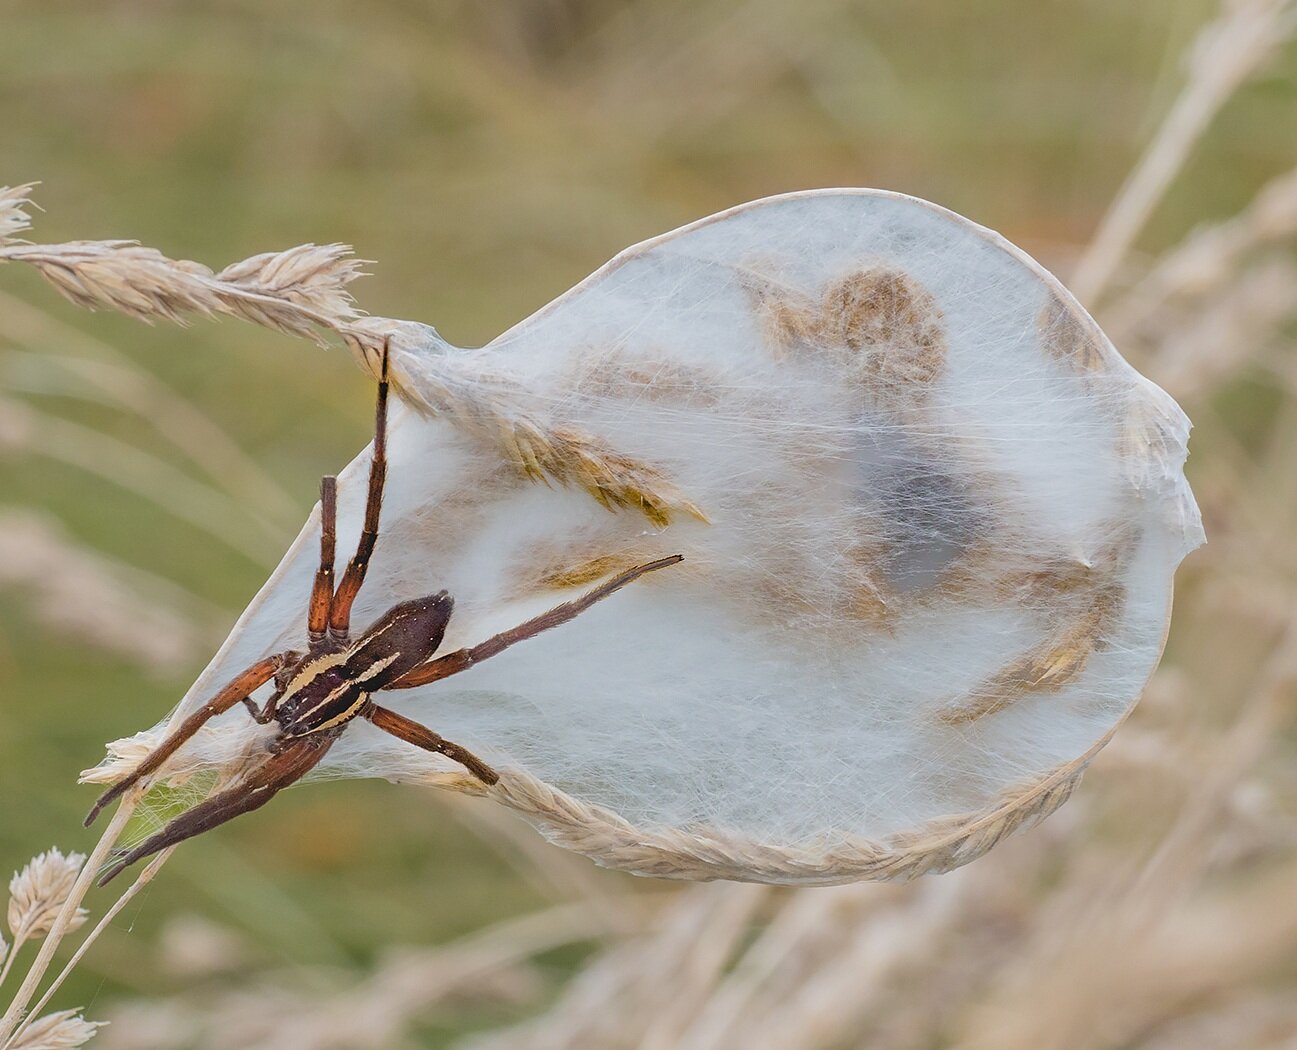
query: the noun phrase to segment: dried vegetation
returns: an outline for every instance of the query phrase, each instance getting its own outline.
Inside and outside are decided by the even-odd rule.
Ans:
[[[1297,471],[1297,378],[1291,334],[1297,311],[1297,171],[1273,178],[1234,218],[1196,228],[1158,258],[1136,257],[1131,248],[1229,98],[1279,54],[1294,26],[1294,7],[1282,0],[1227,0],[1191,49],[1183,89],[1075,271],[1075,283],[1122,352],[1176,395],[1197,423],[1191,468],[1212,541],[1181,572],[1172,650],[1134,717],[1097,761],[1078,797],[1038,829],[1004,843],[968,869],[907,883],[789,891],[724,883],[632,894],[484,807],[457,801],[454,811],[516,864],[550,905],[441,946],[387,951],[364,974],[329,963],[278,970],[261,964],[245,936],[222,928],[177,924],[157,946],[169,964],[188,959],[187,991],[112,1004],[98,1047],[226,1049],[404,1047],[430,1022],[467,1049],[651,1048],[682,1050],[759,1046],[811,1050],[867,1045],[872,1050],[1278,1050],[1296,1045],[1297,783],[1293,774],[1292,714],[1297,688]],[[6,258],[35,265],[74,302],[152,316],[230,313],[294,334],[366,327],[345,294],[357,265],[334,246],[260,256],[217,273],[121,241],[45,248],[12,244],[27,226],[26,187],[0,193],[0,233]],[[120,572],[43,520],[7,510],[0,585],[33,588],[16,543],[86,577],[126,610],[148,598],[166,642],[140,650],[113,634],[89,638],[149,667],[192,653],[197,621],[188,598]],[[268,517],[293,506],[224,433],[180,397],[150,421],[204,478],[212,508],[258,490]],[[9,971],[24,939],[39,938],[63,903],[63,933],[83,921],[74,885],[79,857],[36,860],[11,886]],[[643,150],[672,120],[645,85],[661,82],[667,32],[654,22],[635,36],[643,58],[603,72],[602,105],[629,106],[636,99]],[[101,346],[50,365],[65,381],[91,385],[126,411],[157,394],[157,380]],[[80,1046],[95,1027],[67,1010],[32,1022],[10,1047]],[[773,45],[737,16],[701,26],[732,55],[770,54]],[[0,415],[0,451],[32,451],[42,419],[28,403]],[[38,614],[75,636],[87,631],[55,580],[31,591]],[[22,336],[23,304],[0,300],[0,339],[35,352],[55,322],[44,319]],[[161,461],[139,463],[134,493],[166,505],[175,491]],[[579,968],[545,966],[544,953],[575,943],[595,946]],[[1240,419],[1239,389],[1265,389],[1265,420]],[[733,76],[759,82],[773,63],[734,60]],[[840,114],[831,77],[813,81],[828,115]],[[787,68],[813,77],[817,67],[803,54],[777,51]],[[699,93],[700,111],[724,113],[727,95]],[[249,556],[268,536],[241,533]],[[496,1030],[462,1035],[463,1018]],[[195,443],[187,437],[206,425],[214,439]],[[123,266],[148,278],[122,281]]]

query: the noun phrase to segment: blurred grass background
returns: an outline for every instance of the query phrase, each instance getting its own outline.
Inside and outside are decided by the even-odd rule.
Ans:
[[[36,240],[125,237],[214,266],[305,241],[347,241],[376,265],[355,292],[369,312],[430,322],[455,344],[478,345],[538,308],[628,244],[747,199],[810,186],[877,185],[932,199],[1000,231],[1065,276],[1182,84],[1182,53],[1217,6],[1205,0],[968,1],[536,0],[511,4],[459,2],[2,2],[0,6],[0,185],[40,179]],[[368,439],[372,389],[348,358],[232,322],[153,328],[68,307],[32,274],[5,267],[0,290],[34,309],[0,299],[0,396],[144,448],[185,472],[193,469],[138,418],[53,382],[41,355],[99,353],[84,340],[112,347],[191,401],[261,465],[285,498],[235,547],[88,472],[0,440],[0,504],[46,511],[76,542],[180,585],[200,633],[163,667],[108,650],[34,616],[29,587],[0,587],[0,858],[15,867],[48,845],[86,849],[94,838],[79,825],[94,791],[75,786],[75,772],[98,761],[105,741],[153,723],[177,700],[295,532],[323,473],[340,468]],[[548,895],[512,844],[423,794],[377,782],[313,785],[180,850],[162,877],[93,950],[61,998],[96,1011],[123,996],[164,994],[193,980],[160,947],[169,926],[197,913],[233,932],[250,967],[308,964],[359,974],[393,944],[433,944],[538,907]],[[1141,238],[1135,268],[1199,224],[1234,215],[1268,179],[1292,166],[1297,132],[1297,57],[1291,48],[1227,104]],[[1220,433],[1232,449],[1263,447],[1290,396],[1268,372],[1223,386],[1193,447]],[[472,1012],[417,1031],[414,1045],[439,1046],[463,1025],[482,1022]],[[543,968],[566,973],[581,958],[576,948],[542,957]],[[626,890],[633,880],[591,871],[595,884]]]

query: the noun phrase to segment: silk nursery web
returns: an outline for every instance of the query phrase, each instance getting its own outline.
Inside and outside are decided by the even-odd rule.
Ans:
[[[613,867],[675,877],[823,883],[953,868],[1064,801],[1087,762],[1130,710],[1162,653],[1176,564],[1203,539],[1196,506],[1182,474],[1189,423],[1171,399],[1126,363],[1057,280],[999,236],[928,202],[873,190],[792,193],[744,205],[629,249],[570,291],[481,350],[453,348],[426,325],[370,319],[354,348],[373,370],[378,334],[388,347],[394,390],[380,540],[351,618],[362,629],[396,602],[448,590],[456,601],[441,652],[471,645],[637,565],[680,553],[684,562],[648,575],[571,621],[446,681],[407,691],[392,706],[484,758],[501,776],[493,786],[361,723],[348,730],[312,775],[424,782],[485,795],[517,810],[551,839]],[[303,605],[319,560],[319,508],[176,713],[189,714],[239,671],[270,653],[304,646]],[[237,707],[198,734],[168,768],[179,777],[206,765],[231,770],[263,747],[267,732]],[[364,451],[338,478],[338,550],[355,548],[364,508],[369,453]],[[118,744],[93,778],[108,781],[136,765],[160,729]]]

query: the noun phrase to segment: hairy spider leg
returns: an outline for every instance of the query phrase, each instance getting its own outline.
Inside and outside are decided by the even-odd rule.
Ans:
[[[315,576],[308,606],[308,633],[311,653],[323,651],[328,636],[327,632],[334,591],[334,575],[336,536],[336,477],[330,475],[322,478],[320,491],[321,525],[320,563]]]
[[[275,719],[278,705],[289,686],[296,671],[305,658],[302,653],[290,650],[280,654],[282,661],[281,667],[274,676],[275,690],[260,709],[250,697],[244,697],[243,701],[254,721],[260,725],[266,725]]]
[[[493,785],[499,781],[498,773],[466,748],[447,740],[426,727],[391,710],[370,702],[360,714],[377,727],[395,737],[428,751],[441,754],[462,765],[486,785]]]
[[[333,597],[329,615],[329,633],[333,640],[344,644],[349,641],[350,616],[352,605],[363,584],[369,561],[377,541],[386,468],[386,437],[389,351],[384,345],[375,414],[375,431],[363,528],[355,554],[349,563]]]
[[[511,646],[571,620],[598,602],[646,574],[681,562],[684,556],[674,555],[628,569],[576,599],[559,605],[509,630],[500,633],[475,646],[458,650],[433,660],[409,672],[384,688],[401,689],[417,687],[457,674],[503,651]]]
[[[275,676],[292,654],[280,653],[262,659],[238,675],[210,700],[187,718],[141,762],[133,772],[102,794],[85,819],[85,826],[89,826],[103,809],[141,780],[154,772],[211,718],[228,710],[240,702],[248,702],[251,693]]]
[[[216,794],[182,813],[161,830],[130,850],[116,857],[115,862],[99,879],[98,885],[103,886],[124,869],[137,861],[264,805],[279,791],[301,778],[321,760],[341,732],[340,729],[302,738],[252,770],[239,783]]]

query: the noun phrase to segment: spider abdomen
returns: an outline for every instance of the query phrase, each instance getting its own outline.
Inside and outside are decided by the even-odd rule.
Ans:
[[[285,736],[297,737],[346,724],[363,711],[371,695],[430,658],[438,648],[453,606],[451,598],[445,592],[396,605],[383,616],[348,650],[308,657],[295,672],[277,706],[276,715]]]

